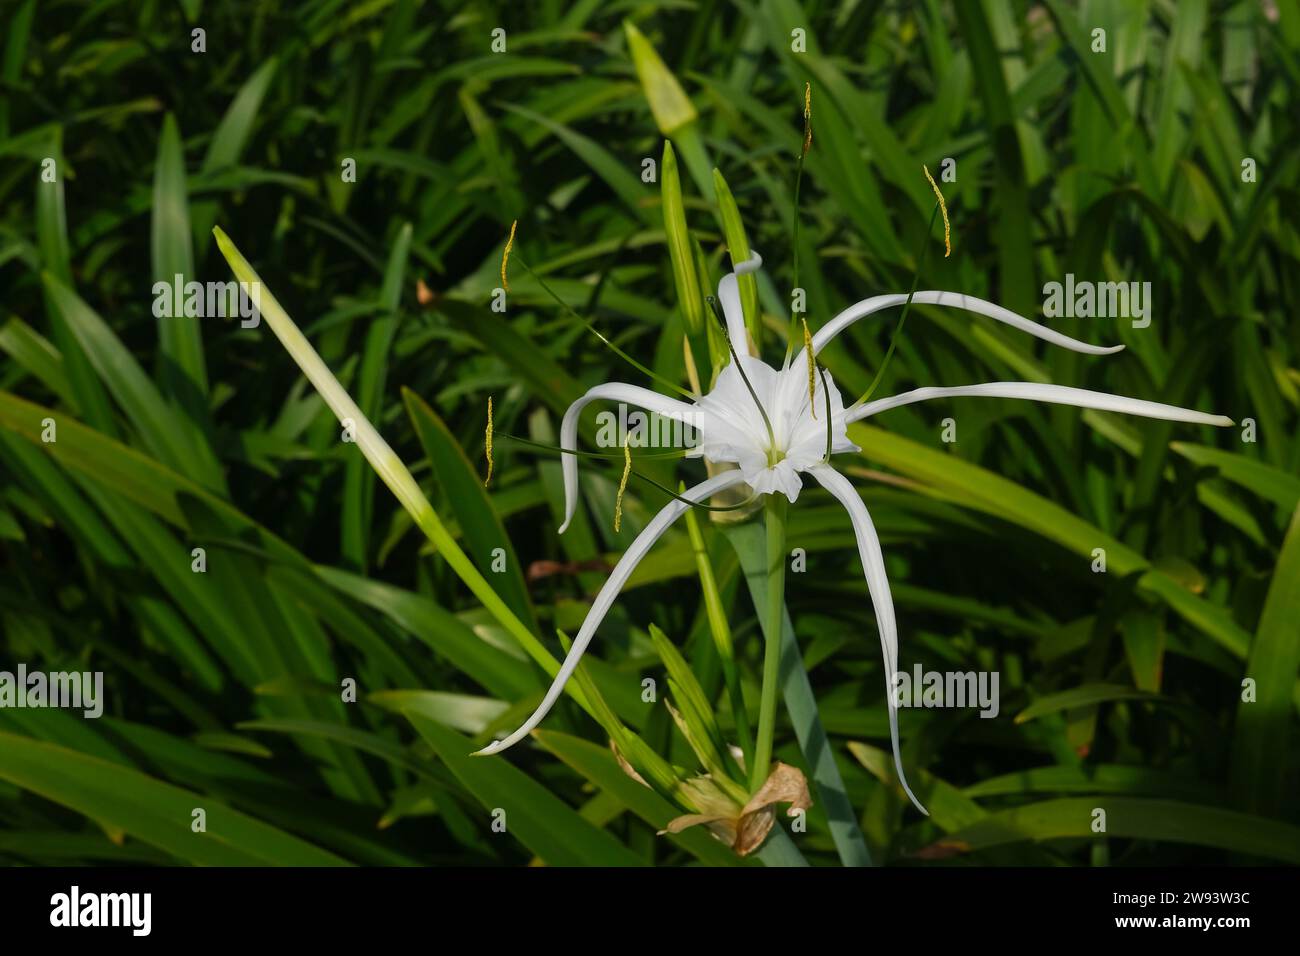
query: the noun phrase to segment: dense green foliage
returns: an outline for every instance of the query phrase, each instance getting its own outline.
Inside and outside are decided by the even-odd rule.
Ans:
[[[902,669],[997,671],[1002,707],[994,720],[967,709],[903,710],[904,762],[932,817],[911,810],[891,775],[879,641],[850,526],[833,498],[811,485],[789,511],[788,546],[807,551],[807,572],[786,574],[786,600],[807,678],[779,711],[775,755],[815,781],[807,832],[769,840],[762,862],[954,864],[1300,861],[1296,671],[1300,661],[1300,233],[1291,214],[1300,198],[1300,7],[1292,0],[807,2],[207,3],[6,1],[0,31],[0,669],[103,670],[105,713],[0,708],[0,862],[680,864],[745,863],[700,829],[655,836],[682,808],[623,773],[608,746],[612,719],[635,766],[703,771],[662,700],[702,702],[688,717],[721,741],[738,733],[690,534],[698,532],[733,641],[750,727],[756,722],[764,643],[739,559],[754,531],[700,514],[670,531],[638,570],[588,654],[580,693],[610,709],[599,725],[566,698],[531,743],[492,759],[465,756],[530,713],[592,592],[666,496],[645,482],[629,485],[619,534],[611,526],[622,461],[583,460],[583,507],[564,537],[558,460],[506,436],[555,443],[559,415],[589,384],[616,379],[654,387],[512,263],[508,313],[489,309],[512,220],[516,256],[623,351],[685,387],[682,335],[711,320],[701,300],[752,244],[767,263],[743,295],[761,309],[764,351],[781,353],[796,283],[814,329],[854,300],[909,288],[928,240],[920,287],[967,292],[1041,321],[1045,283],[1077,279],[1150,282],[1150,326],[1114,318],[1046,318],[1065,334],[1127,350],[1097,359],[1063,351],[969,313],[915,306],[877,392],[1002,380],[1056,382],[1226,414],[1239,425],[1220,430],[1012,401],[963,399],[903,407],[850,430],[863,455],[838,462],[860,489],[880,532],[898,610]],[[228,281],[212,226],[220,224],[405,462],[503,610],[489,609],[375,477],[265,324],[153,317],[155,280]],[[850,398],[880,369],[898,310],[855,326],[821,356]],[[938,175],[949,157],[953,255],[945,260],[922,163]],[[819,720],[839,771],[816,771],[800,743]],[[646,458],[637,469],[673,487],[701,466]],[[813,141],[795,210],[805,84],[811,84]],[[482,491],[487,398],[493,397],[495,477]],[[665,230],[665,201],[691,228]],[[642,702],[645,677],[659,682],[658,704]],[[493,548],[505,549],[507,572],[490,573]]]

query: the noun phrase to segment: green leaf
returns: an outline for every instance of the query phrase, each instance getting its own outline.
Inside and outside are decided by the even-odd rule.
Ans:
[[[629,776],[622,768],[608,748],[560,732],[539,730],[535,732],[539,744],[595,786],[614,797],[618,802],[658,831],[683,812],[653,790]],[[745,862],[726,846],[697,827],[661,838],[685,849],[702,862],[713,866],[740,866]]]
[[[729,187],[721,172],[715,168],[713,174],[718,213],[733,269],[735,265],[750,259],[751,251],[742,217]],[[762,329],[759,309],[757,281],[753,273],[737,275],[737,280],[746,327],[760,355],[762,350]],[[746,343],[737,343],[732,344],[738,354],[745,354]]]
[[[909,773],[915,791],[930,813],[929,820],[946,832],[958,830],[986,817],[987,813],[971,796],[925,770],[915,774]],[[848,749],[864,768],[888,787],[895,799],[905,805],[908,801],[899,783],[891,752],[857,741],[849,741]]]
[[[62,310],[47,292],[45,304],[52,330],[53,343],[63,357],[70,385],[76,400],[74,409],[97,429],[110,435],[116,434],[112,413],[103,385],[96,375],[88,357]],[[66,285],[72,282],[71,258],[66,217],[64,179],[67,174],[67,164],[62,154],[58,137],[46,147],[55,163],[55,175],[52,182],[46,182],[44,176],[37,178],[36,211],[36,229],[42,268]]]
[[[647,744],[641,737],[628,727],[611,706],[592,675],[598,662],[591,656],[584,656],[579,662],[571,679],[579,686],[584,696],[591,704],[589,712],[609,737],[612,745],[618,748],[625,760],[640,773],[647,782],[665,796],[675,794],[681,782],[673,767]],[[572,641],[562,630],[559,635],[563,651],[568,654],[572,647]]]
[[[404,464],[377,432],[268,288],[224,232],[215,229],[219,248],[240,281],[258,284],[262,290],[261,312],[270,327],[340,421],[350,418],[354,421],[359,449],[443,557],[484,606],[519,643],[521,647],[551,675],[558,673],[559,664],[533,633],[509,609],[449,533]],[[521,350],[519,360],[525,364],[536,363],[536,355]],[[586,702],[580,691],[569,689],[570,696],[585,706]]]
[[[1269,465],[1236,453],[1228,452],[1206,446],[1174,441],[1169,446],[1176,453],[1198,465],[1216,468],[1224,478],[1250,491],[1290,512],[1300,503],[1300,478]]]
[[[505,104],[505,108],[548,129],[570,149],[601,179],[615,192],[638,218],[649,221],[650,216],[646,208],[647,190],[640,178],[631,172],[625,162],[619,160],[607,149],[594,140],[546,116],[517,105]]]
[[[673,272],[678,304],[689,334],[693,336],[700,332],[706,319],[704,312],[704,301],[695,267],[690,236],[686,221],[676,157],[670,141],[665,140],[660,174],[664,224]]]
[[[1293,515],[1277,561],[1246,666],[1245,676],[1255,682],[1254,700],[1247,700],[1244,690],[1237,711],[1231,780],[1235,801],[1245,810],[1271,816],[1282,816],[1290,804],[1287,785],[1292,765],[1290,744],[1295,719],[1293,690],[1300,665],[1300,506]]]
[[[686,723],[690,726],[693,745],[704,748],[708,756],[700,755],[710,773],[719,774],[723,766],[722,754],[726,752],[726,745],[715,719],[711,703],[686,661],[660,628],[651,623],[649,632],[656,651],[666,668]]]
[[[61,354],[46,339],[25,323],[14,316],[0,330],[0,349],[7,353],[12,359],[65,402],[75,404]]]
[[[56,746],[0,731],[0,778],[73,810],[109,824],[184,861],[200,865],[231,866],[327,866],[346,865],[346,861],[307,842],[231,808],[211,795],[198,794],[160,781],[125,766]],[[195,833],[191,828],[195,807],[206,811],[206,832]]]
[[[322,579],[348,597],[374,607],[435,651],[445,656],[460,670],[496,696],[514,700],[533,691],[538,684],[521,660],[484,641],[454,615],[429,598],[337,569],[321,567],[317,571]]]
[[[213,133],[200,169],[201,173],[210,175],[235,166],[253,132],[253,128],[260,106],[277,68],[277,58],[273,55],[253,73],[239,89]],[[218,204],[211,200],[200,200],[192,205],[193,229],[200,251],[206,250],[218,213]]]
[[[753,758],[754,743],[736,661],[731,629],[711,559],[705,544],[696,510],[689,507],[684,516],[691,547],[696,559],[696,571],[700,586],[711,638],[722,668],[739,745],[743,753]]]
[[[162,462],[196,477],[210,487],[219,489],[223,484],[220,468],[210,448],[194,423],[180,415],[167,403],[127,349],[100,316],[69,288],[47,272],[43,277],[47,296],[77,338],[100,377],[131,422],[146,449]]]
[[[510,709],[505,702],[485,697],[437,691],[411,690],[374,691],[366,697],[368,701],[395,713],[406,711],[421,714],[441,724],[471,735],[478,735]]]
[[[1163,624],[1163,612],[1153,609],[1141,609],[1135,608],[1125,613],[1119,622],[1126,656],[1136,685],[1140,690],[1152,693],[1159,693],[1161,688],[1166,640],[1166,636]]]
[[[504,363],[528,385],[537,398],[561,414],[586,390],[577,380],[543,351],[540,346],[517,331],[501,316],[485,308],[453,300],[441,300],[436,309],[447,317],[455,326],[478,340],[488,352]]]
[[[1150,142],[1142,126],[1135,121],[1121,88],[1114,75],[1113,58],[1094,55],[1091,48],[1090,28],[1086,31],[1076,8],[1066,6],[1061,0],[1042,0],[1065,44],[1073,53],[1072,60],[1101,105],[1114,137],[1115,148],[1123,150],[1137,166],[1139,182],[1154,193],[1158,192]]]
[[[1021,724],[1045,715],[1075,708],[1092,706],[1101,703],[1120,700],[1159,700],[1159,696],[1127,686],[1097,683],[1084,685],[1041,697],[1016,715],[1015,722]]]
[[[754,855],[767,866],[778,867],[803,867],[810,866],[778,819],[764,843]]]
[[[872,861],[823,724],[807,673],[804,667],[789,614],[786,609],[782,626],[781,691],[804,759],[809,767],[820,803],[829,820],[831,834],[842,863],[846,866],[871,866]],[[737,552],[755,609],[764,607],[767,593],[766,544],[764,530],[757,522],[725,527],[726,534]]]
[[[681,128],[697,120],[696,110],[674,75],[664,63],[652,45],[630,20],[625,20],[623,24],[627,40],[629,53],[658,128],[664,136],[671,137]]]
[[[208,381],[198,317],[187,315],[182,301],[173,301],[172,290],[198,278],[194,266],[184,154],[180,133],[174,116],[170,113],[165,117],[159,141],[153,189],[151,246],[153,279],[165,289],[172,314],[157,316],[159,340],[159,377],[166,393],[178,403],[195,422],[205,422]]]
[[[178,472],[166,467],[147,455],[53,410],[24,400],[7,392],[0,391],[0,426],[16,434],[47,453],[65,467],[139,504],[173,524],[184,527],[187,523],[178,503],[179,495],[186,494],[204,498],[213,506],[226,511],[228,517],[242,517],[238,511]],[[57,421],[57,442],[46,442],[41,439],[46,418]],[[251,524],[248,518],[242,518],[242,524]]]
[[[522,568],[511,541],[495,511],[479,476],[443,420],[414,392],[403,389],[403,399],[415,432],[431,463],[445,501],[456,512],[467,553],[484,572],[493,571],[488,578],[501,596],[525,625],[537,632],[538,626],[527,590]],[[495,554],[499,550],[504,554],[505,572],[497,571]]]
[[[375,734],[346,725],[305,719],[266,718],[241,722],[235,726],[241,730],[313,736],[333,741],[378,757],[397,767],[425,776],[429,775],[430,767],[416,759],[403,747]]]
[[[1041,802],[995,813],[938,841],[921,855],[936,857],[974,851],[1017,842],[1065,839],[1103,840],[1116,837],[1200,845],[1292,863],[1300,863],[1300,828],[1223,809],[1168,800],[1151,800],[1128,797],[1093,796]],[[1106,832],[1093,832],[1094,812],[1097,808],[1106,811]]]
[[[643,866],[646,862],[624,847],[607,832],[594,826],[543,786],[499,756],[476,757],[470,755],[473,747],[468,739],[448,728],[414,711],[407,711],[406,716],[441,760],[489,814],[499,809],[505,812],[506,831],[548,864],[555,866]],[[484,815],[484,828],[491,821]]]
[[[1170,32],[1165,42],[1161,81],[1156,87],[1155,125],[1152,132],[1153,160],[1158,180],[1162,186],[1167,186],[1173,176],[1177,158],[1182,154],[1195,125],[1186,121],[1186,114],[1194,109],[1202,109],[1208,104],[1196,103],[1183,66],[1194,70],[1199,64],[1208,15],[1207,0],[1184,0],[1170,23]]]
[[[380,420],[389,358],[398,325],[401,294],[413,230],[410,223],[405,223],[398,232],[388,259],[379,300],[380,315],[368,325],[356,390],[356,402],[363,415],[370,420]],[[355,568],[364,571],[367,565],[374,506],[374,473],[362,455],[350,455],[346,461],[341,522],[341,548],[344,558]]]
[[[1091,560],[1093,548],[1105,548],[1109,572],[1124,575],[1145,571],[1137,580],[1138,589],[1161,599],[1176,613],[1238,657],[1245,657],[1251,638],[1224,609],[1192,594],[1169,576],[1153,568],[1144,557],[1067,510],[1014,483],[950,454],[942,453],[878,427],[858,423],[849,426],[849,438],[866,450],[865,454],[913,478],[926,482],[946,499],[1010,521]]]
[[[968,797],[1013,796],[1036,793],[1068,794],[1079,793],[1110,793],[1131,796],[1171,797],[1192,802],[1215,803],[1220,797],[1216,788],[1194,779],[1148,768],[1111,764],[1097,764],[1085,766],[1043,766],[985,779],[968,787],[963,791]]]
[[[1032,232],[1025,167],[1001,64],[1001,54],[995,46],[984,8],[978,4],[959,4],[956,9],[969,52],[976,83],[984,103],[984,126],[988,129],[992,158],[994,191],[999,207],[994,226],[999,265],[999,283],[1004,306],[1022,314],[1032,313],[1037,306],[1033,267]]]

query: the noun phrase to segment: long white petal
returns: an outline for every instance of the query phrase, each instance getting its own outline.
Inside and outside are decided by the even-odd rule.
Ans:
[[[606,383],[594,387],[572,403],[562,419],[560,445],[561,449],[576,449],[578,422],[582,410],[593,401],[604,399],[621,402],[651,411],[672,419],[694,425],[697,414],[694,406],[662,395],[649,389],[634,385],[618,383]],[[562,470],[565,495],[565,519],[558,532],[564,533],[576,512],[578,475],[577,455],[562,452]]]
[[[737,354],[743,356],[748,355],[748,341],[740,295],[736,276],[754,272],[762,266],[763,260],[756,250],[751,250],[750,257],[742,262],[733,264],[734,272],[723,277],[719,284],[719,296],[722,306],[729,336]]]
[[[755,272],[763,266],[763,259],[757,250],[751,248],[749,258],[733,265],[735,274],[747,274]]]
[[[657,514],[637,537],[616,565],[594,601],[559,671],[541,703],[530,717],[516,730],[504,739],[491,743],[477,754],[491,754],[503,751],[528,735],[545,717],[560,695],[605,616],[636,566],[663,533],[690,505],[674,499]],[[718,492],[742,482],[744,477],[740,471],[731,470],[691,487],[681,496],[693,501],[701,501]]]
[[[1090,345],[1025,318],[999,305],[965,294],[946,291],[917,291],[913,297],[913,304],[929,304],[958,308],[977,313],[1008,325],[1056,345],[1077,352],[1095,355],[1111,354],[1124,349],[1123,345],[1107,347]],[[886,294],[865,299],[848,307],[820,328],[813,337],[814,356],[818,353],[838,334],[853,323],[883,309],[904,304],[907,299],[907,294]]]
[[[1088,408],[1167,420],[1217,426],[1231,426],[1235,422],[1224,416],[1214,415],[1169,405],[1072,387],[1027,382],[996,382],[954,387],[924,387],[868,403],[849,413],[848,421],[856,421],[899,406],[939,398],[962,397],[989,397],[1023,399]]]
[[[898,644],[896,623],[892,599],[879,540],[869,513],[860,496],[849,481],[829,466],[818,466],[809,471],[823,487],[839,500],[848,512],[854,531],[879,631],[886,676],[886,696],[894,761],[900,783],[913,804],[925,815],[930,815],[910,790],[901,761],[896,694],[897,652]]]
[[[733,272],[721,278],[719,285],[719,296],[726,321],[728,335],[738,355],[748,355],[747,336],[737,278]]]

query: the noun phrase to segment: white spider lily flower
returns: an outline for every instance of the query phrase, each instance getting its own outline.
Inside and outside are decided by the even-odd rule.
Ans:
[[[711,391],[691,404],[637,386],[615,383],[596,385],[568,409],[561,425],[561,448],[575,449],[580,412],[591,402],[602,399],[624,402],[697,427],[702,441],[688,455],[738,466],[691,488],[683,497],[694,503],[743,482],[757,495],[781,493],[795,503],[807,473],[845,507],[856,538],[879,631],[886,681],[886,697],[894,762],[902,788],[922,813],[927,813],[909,787],[900,756],[896,686],[898,649],[897,628],[882,551],[870,514],[850,481],[834,469],[827,454],[829,408],[830,455],[861,450],[847,438],[847,424],[895,407],[936,398],[975,397],[1019,398],[1205,425],[1231,426],[1230,418],[1077,388],[1025,382],[1003,382],[945,388],[925,388],[847,408],[829,373],[819,369],[810,395],[805,349],[779,369],[750,356],[736,275],[756,270],[763,262],[757,253],[720,281],[719,296],[736,358],[723,369]],[[480,751],[485,754],[503,751],[528,735],[547,715],[635,566],[689,504],[674,499],[655,516],[628,549],[597,596],[559,672],[541,704],[517,730]],[[916,291],[913,303],[954,307],[977,313],[1072,351],[1093,355],[1112,354],[1125,346],[1095,347],[1043,326],[980,298],[944,291]],[[848,325],[884,309],[906,303],[905,293],[867,298],[842,311],[811,338],[814,356]],[[577,456],[565,452],[562,463],[565,492],[565,519],[559,530],[566,530],[577,508]]]
[[[701,442],[688,453],[688,457],[702,457],[711,463],[736,463],[755,494],[782,493],[795,503],[802,485],[800,474],[824,462],[827,448],[826,395],[830,395],[831,454],[861,451],[848,438],[846,408],[829,372],[825,374],[825,386],[818,375],[814,399],[811,403],[806,365],[799,361],[780,371],[755,358],[738,354],[746,378],[742,378],[734,361],[722,370],[713,389],[695,404]],[[760,412],[755,395],[765,412]]]

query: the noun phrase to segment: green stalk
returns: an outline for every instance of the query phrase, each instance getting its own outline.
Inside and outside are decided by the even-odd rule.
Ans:
[[[765,508],[767,587],[764,616],[765,647],[757,742],[750,777],[751,792],[756,792],[769,777],[774,734],[781,653],[781,637],[784,602],[786,517],[787,499],[781,493],[773,493],[768,496]]]
[[[828,817],[831,835],[844,866],[870,866],[872,861],[858,824],[856,811],[846,792],[834,752],[819,715],[815,698],[796,641],[788,610],[783,616],[779,634],[782,648],[782,694],[793,731],[818,799]],[[723,531],[733,545],[755,608],[766,605],[768,584],[766,578],[764,532],[757,522],[727,526]]]

